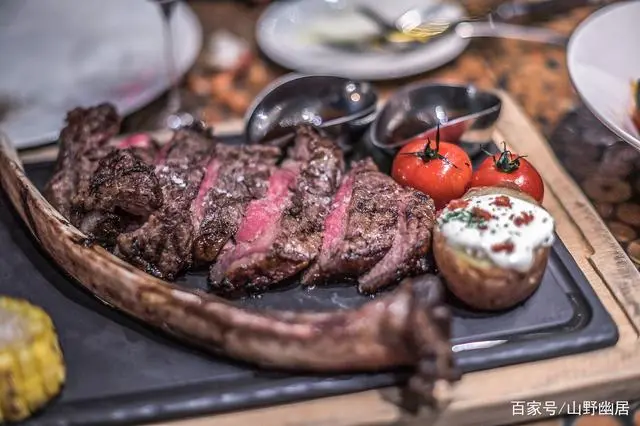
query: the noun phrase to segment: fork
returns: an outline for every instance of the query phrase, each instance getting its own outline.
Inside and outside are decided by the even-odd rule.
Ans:
[[[437,37],[453,32],[463,38],[489,37],[504,38],[544,43],[563,46],[567,44],[567,37],[557,32],[544,28],[509,24],[494,21],[492,13],[483,16],[471,17],[452,22],[433,20],[413,26],[401,28],[395,22],[391,24],[375,10],[365,5],[360,5],[356,8],[360,13],[366,16],[377,24],[384,32],[382,38],[389,42],[396,44],[423,44]]]
[[[448,33],[452,31],[462,38],[474,38],[491,37],[543,43],[560,46],[565,46],[569,38],[562,34],[552,30],[540,27],[525,26],[503,23],[497,23],[492,20],[482,21],[464,20],[452,23],[440,22],[426,23],[405,32],[404,34],[414,41],[428,41],[434,38]]]

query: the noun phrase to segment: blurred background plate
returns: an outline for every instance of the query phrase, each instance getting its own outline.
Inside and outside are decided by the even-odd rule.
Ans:
[[[464,8],[454,1],[424,0],[379,0],[375,2],[363,0],[293,0],[285,2],[276,2],[267,8],[257,24],[256,39],[261,50],[271,59],[284,67],[306,73],[332,74],[361,80],[382,80],[406,77],[424,72],[446,64],[463,52],[469,42],[453,33],[441,37],[407,52],[381,51],[377,50],[352,52],[336,47],[327,41],[357,40],[377,34],[378,28],[374,22],[356,11],[355,6],[364,3],[391,23],[409,9],[434,10],[432,19],[454,21],[467,15]]]
[[[89,105],[107,101],[113,102],[121,114],[126,115],[152,101],[168,88],[170,83],[165,64],[162,21],[159,7],[151,1],[135,0],[60,0],[52,1],[30,0],[1,0],[0,5],[0,54],[2,65],[0,73],[0,129],[5,132],[18,148],[30,147],[56,140],[67,110],[82,105]],[[198,19],[187,5],[179,3],[172,21],[177,72],[181,75],[189,69],[196,59],[202,44],[201,28]]]
[[[567,62],[570,76],[576,90],[592,113],[610,129],[627,142],[640,150],[640,135],[633,125],[630,117],[632,104],[632,93],[631,82],[640,78],[640,50],[637,45],[640,40],[640,1],[631,1],[611,5],[597,11],[582,22],[575,30],[568,45]]]

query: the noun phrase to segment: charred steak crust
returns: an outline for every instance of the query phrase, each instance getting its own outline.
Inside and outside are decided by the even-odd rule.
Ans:
[[[196,198],[207,165],[215,151],[215,142],[201,133],[185,129],[176,131],[172,140],[160,150],[157,157],[156,174],[162,193],[163,205],[150,216],[145,224],[133,231],[119,235],[117,239],[117,254],[157,277],[173,280],[179,272],[191,265],[194,228],[192,213],[192,203]]]
[[[74,204],[73,210],[74,224],[83,232],[91,236],[101,243],[108,246],[113,245],[118,234],[138,227],[145,222],[149,215],[162,205],[162,191],[153,167],[143,162],[132,149],[112,151],[98,163],[98,167],[90,180],[88,193]]]
[[[398,228],[391,248],[387,253],[375,266],[359,278],[359,291],[366,294],[373,293],[383,288],[396,283],[403,278],[418,275],[428,272],[430,266],[426,259],[431,246],[432,231],[435,219],[435,207],[432,199],[420,192],[410,189],[402,189],[397,200],[399,213]]]
[[[246,208],[245,216],[241,223],[234,239],[228,241],[218,258],[216,264],[212,265],[209,276],[212,290],[221,293],[253,292],[258,290],[266,284],[264,277],[258,276],[252,277],[258,269],[254,265],[259,265],[271,260],[273,244],[279,232],[281,219],[284,210],[288,204],[291,196],[291,188],[294,184],[299,174],[299,165],[294,162],[286,162],[269,177],[267,194],[263,198],[252,201]],[[243,275],[242,269],[246,270]]]
[[[141,160],[134,151],[128,150],[115,150],[100,161],[98,167],[91,180],[89,196],[84,205],[91,210],[113,211],[117,208],[137,216],[147,216],[162,204],[162,194],[154,168]]]
[[[194,243],[194,260],[199,263],[211,263],[216,259],[220,251],[230,238],[234,236],[243,217],[246,206],[252,200],[262,198],[266,193],[268,185],[268,180],[281,154],[280,148],[261,146],[225,146],[219,145],[215,157],[207,168],[207,176],[200,187],[195,216],[196,223],[199,224]]]
[[[263,289],[287,279],[293,276],[305,268],[315,259],[321,246],[324,219],[329,212],[332,199],[342,177],[344,168],[344,161],[342,152],[335,143],[313,128],[306,126],[302,126],[297,129],[294,148],[290,152],[292,162],[284,166],[291,168],[296,176],[292,176],[293,185],[288,188],[288,193],[272,199],[274,203],[284,203],[284,208],[279,209],[271,206],[264,207],[279,213],[280,217],[270,220],[267,229],[259,229],[257,233],[262,246],[259,250],[244,250],[236,247],[227,249],[222,264],[213,266],[210,276],[213,290],[235,290],[245,287]],[[258,224],[250,223],[261,218],[257,216],[245,218],[242,225],[246,228],[259,228]],[[251,241],[243,241],[242,244],[251,244]],[[270,185],[275,183],[270,178]]]
[[[428,272],[427,260],[434,217],[433,201],[421,193],[402,188],[387,175],[380,173],[371,158],[356,162],[346,177],[342,151],[321,132],[309,126],[298,126],[287,160],[279,167],[275,167],[282,152],[279,148],[264,146],[226,146],[215,143],[207,129],[180,129],[170,142],[160,148],[148,135],[134,135],[115,144],[112,140],[119,130],[120,119],[112,105],[104,104],[92,108],[78,108],[68,113],[66,126],[61,133],[61,148],[54,176],[46,187],[46,196],[73,224],[105,246],[115,246],[115,253],[153,275],[170,280],[194,262],[207,263],[219,260],[211,269],[210,279],[213,290],[264,289],[289,278],[309,267],[301,280],[306,286],[341,278],[357,279],[361,293],[372,293],[405,277]]]
[[[344,165],[343,154],[334,142],[327,138],[320,136],[314,129],[307,127],[303,127],[296,132],[299,140],[295,145],[308,147],[310,152],[308,157],[293,158],[308,161],[302,168],[294,189],[289,206],[285,209],[281,222],[281,231],[274,245],[281,263],[276,268],[281,270],[281,274],[288,278],[304,269],[314,260],[318,253],[322,242],[322,234],[324,227],[324,220],[329,212],[333,196],[337,190],[344,172]]]
[[[90,108],[76,108],[67,113],[66,124],[60,134],[60,148],[53,176],[45,187],[44,194],[48,201],[66,218],[70,219],[72,201],[78,192],[79,181],[86,182],[90,177],[97,166],[97,161],[109,152],[108,142],[119,132],[121,120],[114,106],[108,103],[104,103]]]
[[[323,283],[330,279],[345,278],[356,278],[364,273],[382,259],[392,246],[398,223],[398,206],[396,201],[400,187],[392,178],[378,171],[372,160],[366,159],[354,164],[350,173],[342,185],[351,185],[351,191],[340,202],[344,204],[338,212],[342,217],[331,216],[330,219],[342,223],[337,231],[340,235],[325,235],[325,239],[331,239],[331,244],[323,244],[322,251],[317,261],[303,277],[303,285],[314,285]],[[333,214],[340,206],[335,204]],[[344,203],[349,203],[345,209]]]

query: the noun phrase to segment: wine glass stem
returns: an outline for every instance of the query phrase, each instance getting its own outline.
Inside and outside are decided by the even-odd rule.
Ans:
[[[170,81],[170,90],[168,95],[167,106],[168,112],[173,113],[177,112],[180,108],[180,96],[175,62],[173,36],[171,26],[171,18],[175,9],[177,1],[173,1],[161,2],[163,21],[164,38],[165,60],[167,73]]]

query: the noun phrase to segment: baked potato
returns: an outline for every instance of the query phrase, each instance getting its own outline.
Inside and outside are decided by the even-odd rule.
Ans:
[[[469,306],[481,310],[500,310],[512,307],[528,298],[538,287],[547,265],[550,248],[554,240],[555,225],[552,216],[532,198],[520,191],[507,187],[482,187],[470,189],[461,199],[451,201],[438,215],[434,229],[434,256],[439,269],[450,291]]]

